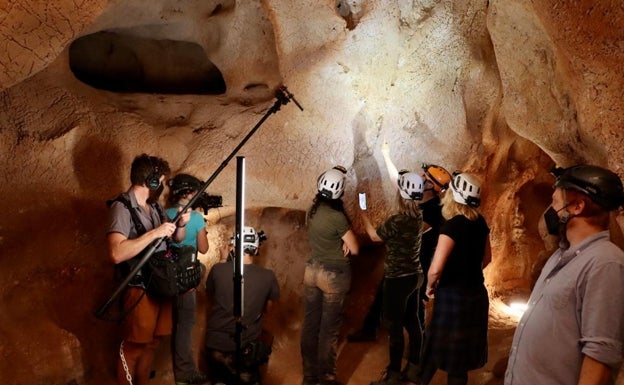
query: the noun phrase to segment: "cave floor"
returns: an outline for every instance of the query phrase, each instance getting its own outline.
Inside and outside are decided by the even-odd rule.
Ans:
[[[347,343],[345,338],[340,342],[338,359],[338,379],[345,385],[367,385],[380,378],[387,364],[387,335],[383,329],[379,334],[377,341],[362,343]],[[500,301],[492,301],[491,306],[488,341],[489,347],[489,360],[485,367],[469,372],[469,385],[502,385],[510,346],[518,317],[508,315],[502,312]],[[282,346],[277,348],[271,358],[264,383],[266,385],[296,385],[301,384],[302,377],[301,370],[301,358],[299,348],[299,338],[289,339],[287,346]],[[446,374],[438,370],[430,385],[441,385],[446,384]]]
[[[376,341],[363,343],[347,343],[345,338],[341,339],[338,358],[338,379],[345,385],[367,385],[380,378],[387,363],[387,335],[382,328]],[[500,302],[492,300],[489,327],[489,360],[485,367],[469,372],[469,385],[502,385],[505,368],[517,317],[508,315],[501,311]],[[275,336],[274,348],[263,378],[263,385],[299,385],[302,378],[298,328],[284,328],[280,334]],[[167,339],[161,343],[155,360],[156,376],[149,382],[153,385],[169,385],[174,384],[170,361],[169,340]],[[113,373],[87,381],[86,385],[107,385],[114,382]],[[446,383],[445,372],[438,371],[430,385],[441,385]],[[199,326],[194,330],[198,352],[203,331]],[[355,323],[346,321],[345,334],[353,332],[357,328]],[[203,321],[198,319],[198,326]]]

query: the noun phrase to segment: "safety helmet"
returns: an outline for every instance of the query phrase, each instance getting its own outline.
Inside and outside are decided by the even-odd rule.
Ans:
[[[418,174],[410,172],[407,170],[403,170],[399,172],[398,185],[401,197],[404,199],[417,200],[422,200],[423,196],[424,186],[424,182],[422,177]]]
[[[246,226],[243,228],[242,245],[243,251],[251,255],[256,255],[260,244],[260,239],[258,235],[253,227]]]
[[[439,193],[444,191],[448,189],[451,178],[451,174],[444,168],[440,166],[436,165],[429,165],[423,162],[422,167],[426,179],[430,181],[433,185],[434,190]]]
[[[450,185],[454,200],[458,203],[476,208],[479,207],[480,203],[481,183],[472,175],[456,171],[453,173]]]
[[[624,203],[624,197],[623,186],[621,181],[617,174],[607,169],[598,166],[588,165],[578,165],[567,168],[555,168],[551,171],[556,177],[555,187],[574,190],[586,195],[594,202],[607,211],[615,210]]]
[[[317,190],[322,196],[328,199],[337,199],[341,197],[344,191],[346,176],[346,169],[342,166],[338,165],[320,175],[317,181]]]
[[[266,235],[264,231],[256,232],[254,228],[249,226],[244,226],[243,229],[242,242],[242,246],[243,252],[247,253],[251,255],[258,255],[258,251],[259,245],[267,239]],[[231,239],[231,244],[235,247],[235,239],[233,236]]]
[[[193,176],[186,174],[180,173],[182,174],[177,174],[174,178],[170,179],[167,183],[170,189],[171,194],[175,196],[180,196],[194,191],[198,191],[201,187],[202,183],[200,180]]]

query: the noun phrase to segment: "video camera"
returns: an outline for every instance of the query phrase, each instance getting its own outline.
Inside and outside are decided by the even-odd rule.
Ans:
[[[204,215],[207,215],[208,209],[222,207],[222,196],[216,195],[210,195],[203,191],[192,206],[193,211],[194,210],[200,207],[203,209]]]

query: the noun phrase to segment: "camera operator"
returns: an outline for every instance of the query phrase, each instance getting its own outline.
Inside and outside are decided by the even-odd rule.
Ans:
[[[273,271],[254,264],[254,257],[258,255],[259,244],[267,238],[262,231],[258,232],[252,227],[244,227],[242,241],[244,269],[244,284],[243,315],[241,320],[243,328],[240,338],[242,350],[241,359],[238,366],[239,378],[237,378],[236,347],[235,337],[236,329],[236,320],[233,313],[234,303],[234,282],[233,278],[234,266],[233,258],[213,266],[206,281],[206,286],[210,303],[206,336],[206,350],[212,382],[230,384],[261,384],[260,367],[267,362],[271,351],[272,336],[262,329],[263,314],[269,311],[279,296],[279,288],[276,277]]]
[[[174,377],[177,385],[200,384],[208,382],[207,375],[197,370],[192,350],[192,330],[195,323],[196,303],[196,289],[192,286],[189,290],[174,297],[173,316],[173,331],[171,341],[171,345]],[[168,199],[167,215],[171,218],[175,217],[179,209],[187,205],[193,197],[201,188],[200,180],[190,175],[180,173],[168,181],[170,192]],[[189,221],[186,225],[186,236],[181,242],[174,245],[180,247],[187,246],[191,247],[194,254],[193,260],[197,262],[197,252],[204,254],[209,250],[205,221],[199,212],[193,210]],[[187,269],[197,269],[198,281],[205,269],[204,265],[196,262]]]

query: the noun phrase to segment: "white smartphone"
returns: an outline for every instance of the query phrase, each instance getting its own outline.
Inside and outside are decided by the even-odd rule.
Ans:
[[[367,209],[366,204],[366,193],[359,193],[359,205],[362,211]]]

